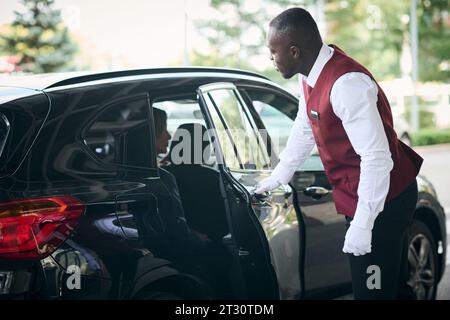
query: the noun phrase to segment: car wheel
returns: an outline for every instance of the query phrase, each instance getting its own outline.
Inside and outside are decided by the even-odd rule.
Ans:
[[[401,286],[407,294],[401,298],[420,300],[434,300],[436,296],[437,286],[437,258],[436,245],[433,237],[427,225],[420,221],[414,220],[407,230],[407,241],[404,249],[407,250],[407,267],[403,268],[403,273],[402,278],[405,282]]]

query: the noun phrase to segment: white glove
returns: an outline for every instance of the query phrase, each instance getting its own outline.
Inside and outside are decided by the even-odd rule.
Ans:
[[[346,234],[343,249],[344,253],[354,254],[356,256],[364,255],[371,252],[372,230],[359,227],[355,225],[351,224]]]
[[[256,186],[255,193],[259,194],[263,193],[267,191],[270,191],[276,188],[282,184],[273,177],[271,176],[259,182]]]
[[[270,177],[264,179],[257,184],[255,189],[255,193],[260,194],[264,192],[272,190],[283,184],[287,184],[295,173],[295,169],[290,168],[284,165],[280,162],[275,168],[272,173]]]

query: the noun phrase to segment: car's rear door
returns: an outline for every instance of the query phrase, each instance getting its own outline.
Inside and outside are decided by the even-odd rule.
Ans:
[[[251,195],[257,182],[270,175],[270,161],[265,146],[254,122],[241,96],[234,85],[229,83],[220,83],[200,87],[199,92],[204,107],[208,113],[215,129],[225,163],[222,168],[225,178],[225,188],[230,205],[230,221],[233,239],[238,247],[238,252],[248,287],[252,297],[271,297],[261,295],[257,289],[263,285],[263,290],[273,291],[278,283],[279,294],[281,299],[296,298],[300,296],[301,290],[299,275],[299,238],[298,223],[291,190],[289,186],[279,188],[268,194],[256,197]]]
[[[344,217],[337,214],[334,204],[331,187],[326,176],[321,160],[317,152],[314,149],[311,155],[302,167],[297,170],[290,183],[295,189],[297,193],[298,204],[301,210],[305,226],[305,257],[304,266],[305,288],[305,297],[323,296],[333,294],[329,289],[334,288],[338,289],[342,286],[346,287],[350,280],[348,260],[342,250],[346,226]],[[250,86],[241,89],[242,96],[253,105],[250,109],[259,115],[272,140],[271,149],[276,153],[284,149],[294,120],[298,109],[298,103],[295,98],[274,88]]]

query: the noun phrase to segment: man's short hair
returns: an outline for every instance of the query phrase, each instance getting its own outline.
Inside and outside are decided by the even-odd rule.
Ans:
[[[308,11],[302,8],[297,7],[291,8],[284,11],[277,16],[270,22],[269,26],[273,28],[279,36],[286,36],[296,43],[301,45],[305,45],[311,42],[322,42],[321,37],[316,22]]]

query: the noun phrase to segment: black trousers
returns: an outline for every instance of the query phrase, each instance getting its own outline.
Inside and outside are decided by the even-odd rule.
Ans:
[[[401,272],[401,268],[406,268],[406,251],[403,247],[405,245],[406,230],[408,226],[412,221],[418,195],[417,182],[415,181],[409,187],[398,196],[385,204],[384,209],[378,216],[375,221],[372,233],[372,249],[371,253],[361,256],[356,256],[349,254],[353,290],[354,298],[360,300],[382,299],[383,300],[396,299],[398,295],[399,285],[406,279],[400,279],[401,274],[406,274],[405,272]],[[348,222],[347,227],[349,227],[352,218],[346,217]]]

